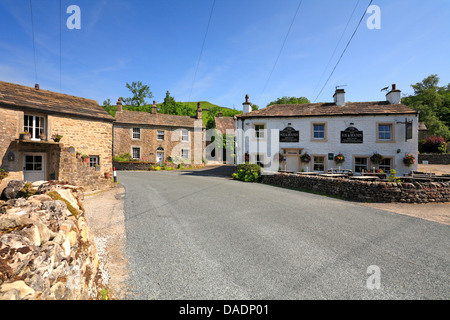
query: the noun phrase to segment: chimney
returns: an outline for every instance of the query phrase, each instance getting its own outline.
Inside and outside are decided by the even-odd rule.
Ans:
[[[121,99],[119,98],[117,102],[117,108],[116,112],[122,112],[123,110],[123,105]]]
[[[392,84],[392,88],[390,92],[386,94],[386,100],[391,104],[397,104],[401,103],[401,91],[396,89],[396,84]]]
[[[39,87],[39,84],[35,84],[35,89],[37,90],[41,89]]]
[[[336,89],[336,91],[334,95],[333,94],[334,102],[336,105],[337,106],[344,106],[345,104],[345,90],[343,89]]]
[[[151,112],[152,114],[156,114],[157,112],[157,108],[156,101],[153,101],[152,109]]]
[[[246,113],[250,113],[252,110],[251,106],[253,105],[249,102],[249,98],[248,93],[245,97],[246,101],[243,104],[243,111],[244,115]]]
[[[202,119],[202,113],[201,104],[202,103],[198,102],[196,114],[196,119]]]
[[[223,116],[223,115],[222,111],[219,111],[218,116],[220,118],[224,117]]]

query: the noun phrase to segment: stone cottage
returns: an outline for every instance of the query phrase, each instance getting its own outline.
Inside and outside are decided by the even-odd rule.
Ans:
[[[345,90],[337,89],[334,95],[334,102],[290,105],[272,105],[256,111],[251,111],[251,104],[247,98],[243,105],[245,113],[235,116],[236,124],[237,164],[246,162],[257,163],[265,167],[267,171],[278,171],[279,169],[296,172],[302,171],[309,172],[325,173],[332,169],[346,169],[358,173],[376,170],[386,172],[395,169],[399,176],[417,169],[418,147],[418,112],[401,103],[401,92],[394,84],[385,101],[363,102],[345,102]],[[404,158],[410,155],[415,158],[415,163],[410,166],[404,163]]]
[[[143,112],[124,110],[120,98],[117,103],[116,120],[114,124],[114,133],[113,152],[114,156],[118,156],[126,154],[130,154],[133,160],[138,160],[162,164],[165,161],[170,157],[174,162],[192,163],[201,164],[204,158],[204,154],[205,146],[204,141],[205,127],[202,120],[202,110],[199,102],[195,117],[187,116],[171,115],[158,113],[157,107],[154,101],[151,112]]]
[[[104,176],[112,173],[112,129],[114,118],[102,109],[96,101],[40,89],[38,84],[34,88],[16,84],[0,81],[0,167],[9,172],[9,177],[15,179],[23,179],[28,181],[51,180],[64,180],[74,184],[83,185],[94,183],[91,178]],[[86,163],[82,165],[82,160],[77,158],[76,153],[87,156]],[[62,136],[61,140],[56,139],[57,135]]]

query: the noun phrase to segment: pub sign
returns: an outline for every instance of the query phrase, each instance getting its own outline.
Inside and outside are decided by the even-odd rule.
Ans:
[[[280,142],[299,142],[299,131],[298,131],[291,127],[288,127],[281,131],[280,132]]]
[[[359,131],[358,129],[353,127],[348,127],[345,131],[341,131],[341,143],[346,144],[362,144],[363,142],[363,131]]]

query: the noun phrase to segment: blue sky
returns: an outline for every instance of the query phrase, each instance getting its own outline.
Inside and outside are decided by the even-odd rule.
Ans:
[[[140,81],[149,85],[154,96],[151,100],[162,102],[167,90],[179,101],[207,101],[223,106],[241,109],[245,94],[250,95],[250,101],[264,107],[271,101],[283,96],[305,96],[313,102],[332,70],[370,1],[364,0],[303,0],[273,74],[269,78],[300,0],[216,0],[212,17],[194,85],[193,80],[212,6],[214,0],[61,0],[62,34],[61,50],[62,80],[60,85],[60,13],[58,0],[32,0],[36,54],[37,80],[42,89],[52,90],[69,94],[97,100],[100,104],[109,97],[113,103],[120,96],[130,96],[125,82]],[[367,14],[336,70],[317,101],[331,101],[335,85],[346,85],[347,101],[364,101],[385,100],[384,93],[379,90],[394,83],[406,94],[413,93],[411,85],[431,74],[439,74],[442,86],[450,82],[450,0],[373,0],[381,10],[381,30],[371,30],[366,26]],[[35,84],[35,72],[29,0],[0,0],[0,80],[31,86]],[[71,5],[78,5],[81,10],[81,30],[68,30],[66,8]],[[356,5],[355,12],[344,35],[344,30]],[[338,44],[337,51],[332,59],[332,54]]]

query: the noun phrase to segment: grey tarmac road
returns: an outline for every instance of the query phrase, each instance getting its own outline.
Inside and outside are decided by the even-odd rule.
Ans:
[[[200,172],[119,172],[118,177],[126,192],[124,207],[127,238],[125,254],[129,262],[128,299],[224,299],[228,300],[243,299],[255,300],[292,299],[450,299],[450,226],[388,212],[351,202],[259,184],[249,184],[212,175],[214,170]],[[372,288],[379,278],[380,289]]]

